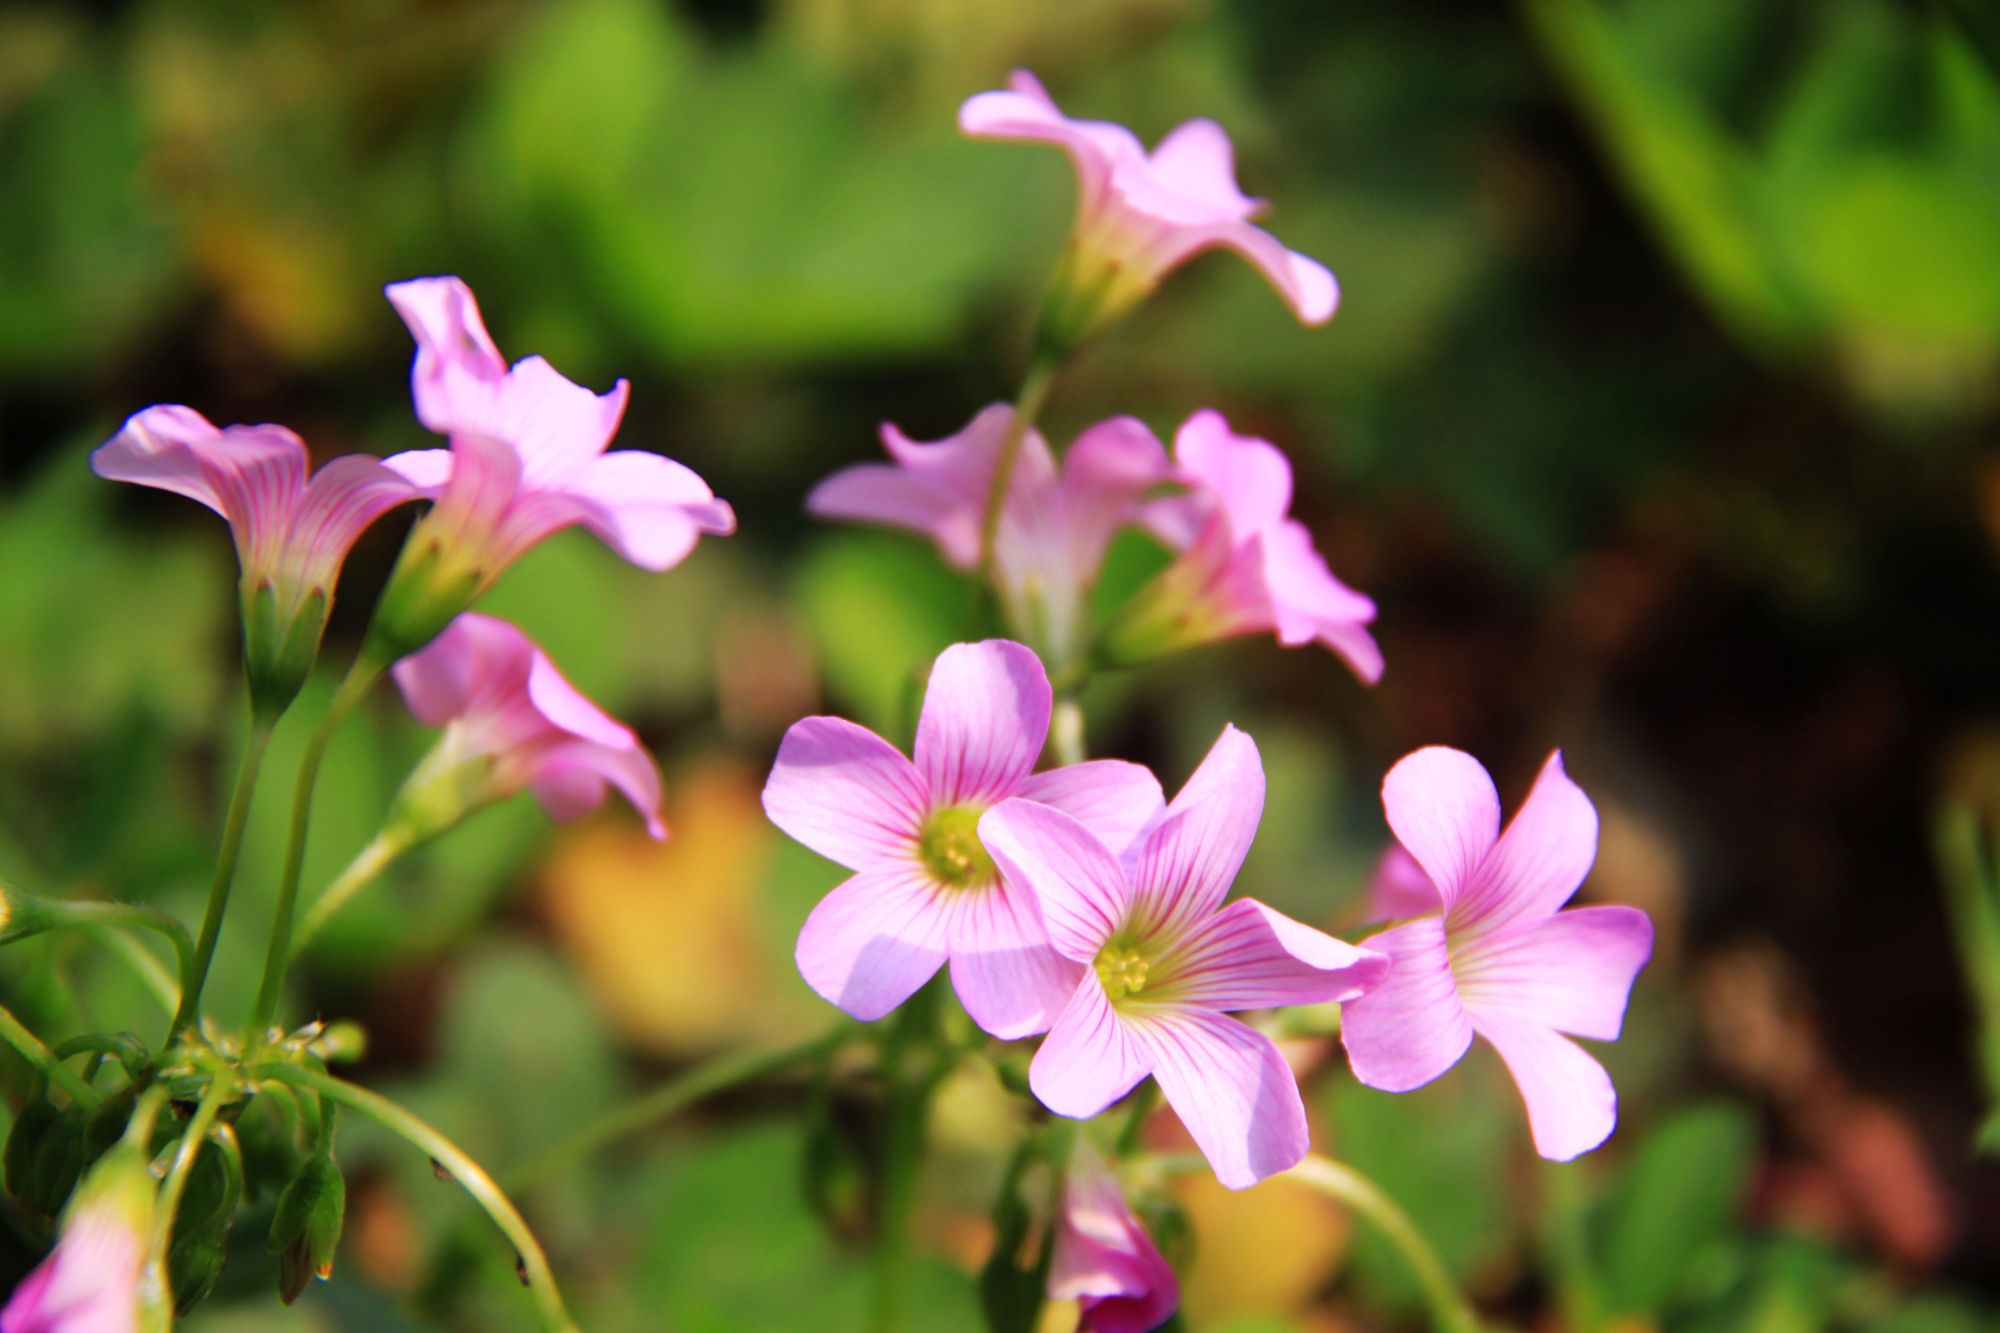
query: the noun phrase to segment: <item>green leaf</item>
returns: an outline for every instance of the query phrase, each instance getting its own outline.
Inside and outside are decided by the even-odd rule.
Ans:
[[[1701,1248],[1725,1234],[1738,1213],[1749,1182],[1756,1146],[1755,1128],[1748,1110],[1730,1103],[1712,1103],[1679,1112],[1647,1138],[1606,1204],[1598,1263],[1609,1308],[1622,1312],[1662,1312]]]

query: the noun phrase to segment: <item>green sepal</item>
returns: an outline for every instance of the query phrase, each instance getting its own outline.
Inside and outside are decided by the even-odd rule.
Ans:
[[[288,1305],[295,1301],[313,1276],[330,1277],[344,1219],[346,1184],[338,1166],[330,1155],[322,1153],[311,1156],[279,1199],[268,1242],[269,1251],[279,1256],[281,1299]]]
[[[363,652],[385,665],[426,647],[459,613],[468,608],[484,588],[485,578],[479,567],[449,558],[443,543],[425,532],[426,524],[420,524],[403,550],[376,607]]]
[[[192,1167],[175,1222],[167,1265],[176,1314],[185,1315],[210,1293],[226,1259],[230,1226],[242,1196],[243,1168],[234,1137],[225,1130],[207,1141]]]
[[[330,598],[326,590],[314,588],[290,611],[280,607],[276,591],[269,578],[243,589],[242,605],[244,630],[245,671],[254,716],[273,721],[288,708],[310,675],[316,661],[330,609]]]

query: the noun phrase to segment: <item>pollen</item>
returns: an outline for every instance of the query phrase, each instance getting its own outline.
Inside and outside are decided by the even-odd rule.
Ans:
[[[978,888],[990,885],[998,879],[997,867],[978,839],[977,826],[981,811],[970,807],[957,806],[938,809],[927,819],[919,835],[918,854],[921,862],[937,881],[952,888]]]
[[[1109,999],[1115,1001],[1140,992],[1145,988],[1150,970],[1150,962],[1135,949],[1112,944],[1101,950],[1094,963],[1095,969]]]

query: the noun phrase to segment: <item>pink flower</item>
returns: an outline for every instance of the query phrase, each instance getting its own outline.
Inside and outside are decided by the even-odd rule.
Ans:
[[[1030,1068],[1030,1086],[1050,1111],[1076,1118],[1095,1116],[1151,1073],[1225,1186],[1241,1189],[1297,1163],[1309,1147],[1305,1114],[1294,1077],[1271,1040],[1229,1014],[1241,1010],[1354,999],[1388,966],[1386,958],[1336,940],[1250,899],[1222,903],[1254,837],[1264,800],[1264,778],[1256,746],[1247,735],[1230,726],[1159,820],[1124,857],[1063,812],[1019,800],[999,805],[980,822],[981,838],[1008,876],[1034,889],[1055,951],[1084,969]]]
[[[425,835],[438,832],[472,809],[530,788],[553,819],[566,820],[595,809],[614,786],[633,805],[656,840],[667,836],[660,814],[662,795],[658,769],[633,732],[594,704],[565,679],[546,654],[515,626],[489,616],[468,612],[459,616],[423,650],[396,663],[392,673],[412,713],[425,725],[445,728],[444,734],[399,795],[392,821],[407,820]]]
[[[1460,1059],[1476,1031],[1500,1052],[1524,1098],[1537,1150],[1543,1157],[1567,1161],[1603,1143],[1615,1125],[1616,1095],[1604,1068],[1563,1034],[1610,1041],[1618,1037],[1631,985],[1651,954],[1652,924],[1641,910],[1615,905],[1560,910],[1588,874],[1596,852],[1597,816],[1589,799],[1564,772],[1559,751],[1550,756],[1523,806],[1502,834],[1498,796],[1484,767],[1463,751],[1431,746],[1405,757],[1386,776],[1382,794],[1390,827],[1433,885],[1430,913],[1365,941],[1393,960],[1384,982],[1343,1009],[1342,1034],[1355,1075],[1366,1085],[1407,1092],[1436,1078]]]
[[[1105,656],[1115,664],[1139,663],[1181,649],[1242,634],[1273,632],[1285,647],[1317,641],[1341,656],[1364,682],[1374,684],[1383,671],[1382,655],[1367,628],[1375,615],[1374,602],[1341,583],[1329,569],[1304,525],[1289,517],[1293,472],[1283,453],[1265,440],[1234,434],[1220,413],[1203,409],[1189,418],[1176,434],[1175,451],[1178,478],[1190,488],[1188,494],[1152,503],[1146,518],[1156,534],[1183,554],[1134,599],[1107,633]]]
[[[1168,1320],[1179,1304],[1179,1291],[1175,1274],[1137,1218],[1100,1153],[1083,1134],[1076,1135],[1065,1177],[1047,1283],[1048,1296],[1052,1301],[1077,1300],[1080,1306],[1078,1333],[1148,1333]]]
[[[981,814],[1010,796],[1063,809],[1116,847],[1130,842],[1164,805],[1158,783],[1144,767],[1119,761],[1091,761],[1034,775],[1052,714],[1052,690],[1039,659],[1017,642],[992,640],[946,648],[933,667],[917,730],[913,762],[875,734],[842,718],[804,718],[787,731],[762,797],[770,819],[795,840],[856,872],[816,906],[799,935],[795,957],[804,979],[818,994],[860,1020],[873,1021],[897,1007],[949,960],[953,985],[968,1013],[987,1032],[1009,1039],[1044,1030],[1081,969],[1052,951],[1033,894],[997,869],[978,832]]]
[[[138,1149],[121,1144],[99,1161],[77,1190],[53,1253],[16,1287],[0,1315],[0,1333],[137,1333],[153,1326],[163,1292],[148,1289],[159,1277],[148,1273],[147,1243],[154,1210],[154,1187]]]
[[[559,530],[581,523],[636,566],[668,570],[689,554],[701,535],[733,532],[734,514],[689,467],[643,450],[604,452],[623,415],[629,388],[623,379],[601,397],[569,381],[538,356],[507,366],[488,334],[469,288],[454,276],[393,283],[386,292],[418,343],[411,381],[417,414],[426,428],[450,436],[451,448],[398,454],[393,465],[437,504],[413,534],[377,622],[400,651],[412,651],[495,580],[518,556]]]
[[[1134,418],[1118,416],[1083,431],[1058,467],[1043,435],[1030,429],[1021,442],[996,534],[993,568],[1003,606],[1013,631],[1036,646],[1047,661],[1063,667],[1081,650],[1088,635],[1088,596],[1115,531],[1139,516],[1139,498],[1170,476],[1166,453],[1150,430]],[[882,439],[894,463],[868,463],[845,469],[822,481],[807,500],[814,514],[902,527],[929,537],[952,566],[970,572],[979,566],[981,526],[1001,447],[1014,419],[1014,408],[998,403],[983,410],[960,434],[933,443],[913,442],[892,425],[883,426]]]
[[[1437,910],[1439,903],[1437,890],[1416,860],[1398,843],[1384,851],[1377,861],[1366,889],[1367,919],[1372,922],[1388,922]]]
[[[1321,263],[1286,249],[1250,221],[1264,210],[1264,202],[1244,196],[1235,182],[1232,146],[1225,132],[1211,120],[1190,120],[1168,134],[1150,154],[1130,131],[1115,124],[1066,118],[1031,73],[1016,71],[1007,90],[976,94],[960,108],[960,127],[968,137],[1050,143],[1069,153],[1078,177],[1078,209],[1049,333],[1061,346],[1100,329],[1150,292],[1166,274],[1198,253],[1217,247],[1234,250],[1259,269],[1304,324],[1317,325],[1332,317],[1339,296],[1335,278]]]
[[[361,533],[390,507],[418,497],[418,488],[396,470],[410,455],[387,459],[353,455],[336,458],[310,476],[308,450],[296,434],[278,425],[216,427],[191,407],[153,406],[129,418],[119,433],[92,454],[92,469],[100,476],[171,491],[208,506],[229,521],[239,555],[248,665],[254,688],[268,687],[288,703],[311,668],[344,558]]]

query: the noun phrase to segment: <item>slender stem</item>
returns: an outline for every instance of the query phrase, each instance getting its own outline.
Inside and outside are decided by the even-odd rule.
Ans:
[[[175,1033],[193,1025],[198,1016],[200,1003],[226,910],[247,824],[251,801],[272,733],[274,721],[254,718],[237,771],[200,933],[190,962],[184,958],[180,1003],[170,1030]]]
[[[291,944],[291,957],[294,961],[303,954],[325,924],[361,890],[373,882],[391,865],[416,844],[408,830],[398,827],[381,829],[370,842],[349,864],[311,907],[297,929]]]
[[[1052,713],[1049,742],[1055,763],[1060,767],[1084,762],[1087,757],[1083,713],[1079,703],[1072,695],[1063,695],[1056,699]]]
[[[938,1024],[939,980],[935,979],[912,996],[896,1014],[883,1041],[881,1065],[888,1087],[880,1195],[872,1327],[876,1333],[893,1333],[902,1327],[913,1251],[912,1229],[930,1101],[945,1066],[928,1047],[933,1047]]]
[[[1037,355],[1030,365],[1015,402],[1015,409],[1004,436],[985,505],[981,528],[979,582],[983,587],[991,584],[998,532],[1013,470],[1025,437],[1037,418],[1050,390],[1058,362],[1044,352]]]
[[[1480,1327],[1476,1315],[1456,1288],[1442,1262],[1404,1211],[1371,1181],[1344,1164],[1313,1153],[1284,1175],[1340,1202],[1373,1222],[1394,1246],[1417,1281],[1431,1309],[1434,1327],[1451,1333],[1477,1333]]]
[[[1157,1082],[1149,1079],[1142,1082],[1133,1095],[1127,1118],[1122,1127],[1115,1145],[1116,1155],[1121,1158],[1129,1156],[1141,1147],[1143,1130],[1158,1104],[1159,1090]]]
[[[43,904],[62,924],[116,928],[132,928],[149,930],[164,936],[173,948],[179,972],[184,979],[192,974],[195,963],[195,949],[185,929],[176,918],[160,910],[142,905],[99,901],[55,900]]]
[[[0,1005],[0,1038],[38,1068],[48,1080],[64,1090],[72,1100],[86,1107],[95,1107],[102,1098],[78,1075],[59,1060],[10,1010]]]
[[[171,1015],[177,1012],[180,992],[178,983],[156,956],[126,930],[105,926],[97,931],[99,939],[129,966],[138,979],[166,1013]]]
[[[180,1140],[159,1193],[151,1246],[156,1255],[165,1255],[170,1247],[177,1212],[194,1165],[222,1106],[235,1094],[236,1082],[235,1075],[226,1070],[218,1072],[203,1095]]]
[[[504,1175],[507,1186],[518,1193],[529,1190],[620,1140],[641,1131],[727,1089],[757,1081],[797,1065],[809,1064],[828,1056],[849,1038],[853,1029],[844,1024],[810,1041],[771,1051],[726,1055],[698,1065],[652,1088],[624,1106],[614,1108],[574,1134]]]
[[[282,983],[291,955],[291,938],[314,790],[320,766],[331,737],[383,669],[372,653],[358,657],[341,683],[321,723],[309,739],[300,764],[293,795],[290,826],[275,918],[251,1025],[253,1037],[268,1028],[276,1012]]]
[[[309,1090],[367,1116],[416,1146],[449,1171],[491,1218],[516,1249],[528,1285],[535,1299],[545,1327],[555,1333],[581,1333],[565,1306],[542,1247],[514,1204],[479,1164],[443,1134],[411,1112],[369,1090],[315,1070],[274,1061],[250,1066],[245,1072],[250,1078],[275,1080]]]

